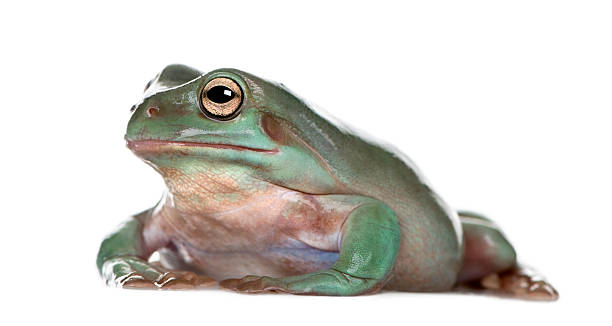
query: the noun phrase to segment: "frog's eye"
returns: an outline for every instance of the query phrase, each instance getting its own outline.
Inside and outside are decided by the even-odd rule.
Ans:
[[[231,79],[223,77],[219,77],[212,80],[207,83],[204,88],[201,95],[201,104],[203,113],[209,117],[218,120],[228,120],[237,116],[243,99],[243,94],[239,85]]]

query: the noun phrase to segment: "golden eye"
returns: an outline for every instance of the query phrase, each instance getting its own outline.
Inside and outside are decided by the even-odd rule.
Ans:
[[[204,114],[211,118],[219,120],[228,120],[237,116],[243,99],[243,94],[239,85],[231,79],[223,77],[219,77],[208,82],[204,88],[201,95],[201,102]]]

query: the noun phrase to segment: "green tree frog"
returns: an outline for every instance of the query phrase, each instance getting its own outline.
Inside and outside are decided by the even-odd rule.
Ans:
[[[162,176],[166,189],[160,201],[153,207],[131,217],[102,241],[96,265],[107,283],[120,287],[171,289],[197,288],[218,283],[223,288],[245,293],[278,292],[301,294],[346,296],[373,293],[382,289],[420,292],[449,291],[464,283],[517,297],[553,300],[557,298],[556,290],[540,277],[517,264],[515,250],[492,221],[477,214],[452,210],[432,189],[412,162],[401,153],[361,136],[314,109],[284,86],[235,69],[218,69],[205,74],[184,65],[169,65],[146,86],[143,100],[133,107],[125,138],[129,149]],[[153,252],[159,253],[159,262],[148,261]]]

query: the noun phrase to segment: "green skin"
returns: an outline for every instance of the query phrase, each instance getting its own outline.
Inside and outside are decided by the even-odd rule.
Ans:
[[[219,69],[206,74],[181,65],[167,66],[147,87],[143,101],[135,106],[127,130],[126,138],[133,151],[162,175],[168,187],[166,194],[157,206],[131,218],[102,242],[97,261],[98,268],[109,285],[165,288],[197,286],[193,273],[178,272],[181,268],[209,275],[228,289],[245,292],[279,291],[300,294],[337,295],[354,295],[374,292],[382,288],[407,291],[448,291],[460,281],[477,280],[491,273],[503,271],[515,266],[516,258],[512,247],[495,227],[482,217],[468,214],[465,220],[447,206],[430,188],[411,161],[398,152],[365,139],[314,110],[283,86],[234,69]],[[215,77],[226,77],[236,82],[244,93],[239,115],[228,121],[218,121],[204,116],[200,101],[203,87]],[[485,244],[486,258],[473,257],[468,267],[464,242],[468,236]],[[164,145],[143,152],[132,144],[148,140],[191,142],[202,146]],[[275,211],[264,204],[253,204],[257,199],[274,192],[283,192],[282,207]],[[226,220],[212,218],[231,211],[226,207],[244,207],[248,212],[241,219],[251,227],[240,228],[240,219]],[[291,253],[281,257],[291,260],[292,264],[271,265],[272,252],[278,248]],[[161,251],[163,267],[146,261],[153,251]],[[224,252],[228,262],[245,262],[239,270],[223,262]],[[312,215],[304,213],[307,202],[315,202]],[[214,186],[226,191],[203,191],[198,186]],[[305,214],[317,222],[302,226]],[[212,262],[219,265],[217,270],[204,262]],[[188,223],[200,231],[187,230]],[[251,276],[262,271],[269,274]]]

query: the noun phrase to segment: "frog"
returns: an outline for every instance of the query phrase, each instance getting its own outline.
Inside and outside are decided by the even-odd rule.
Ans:
[[[392,146],[365,136],[299,97],[285,86],[236,69],[218,69],[205,73],[184,65],[174,64],[166,67],[146,85],[142,100],[132,107],[125,137],[127,148],[162,176],[165,187],[161,198],[153,207],[131,216],[102,241],[96,261],[98,270],[106,284],[122,288],[153,289],[196,289],[216,286],[241,293],[285,293],[305,295],[352,296],[388,291],[423,292],[446,292],[466,289],[526,299],[556,300],[559,292],[535,271],[518,262],[515,250],[499,227],[491,220],[477,213],[454,210],[436,193],[412,160]]]

